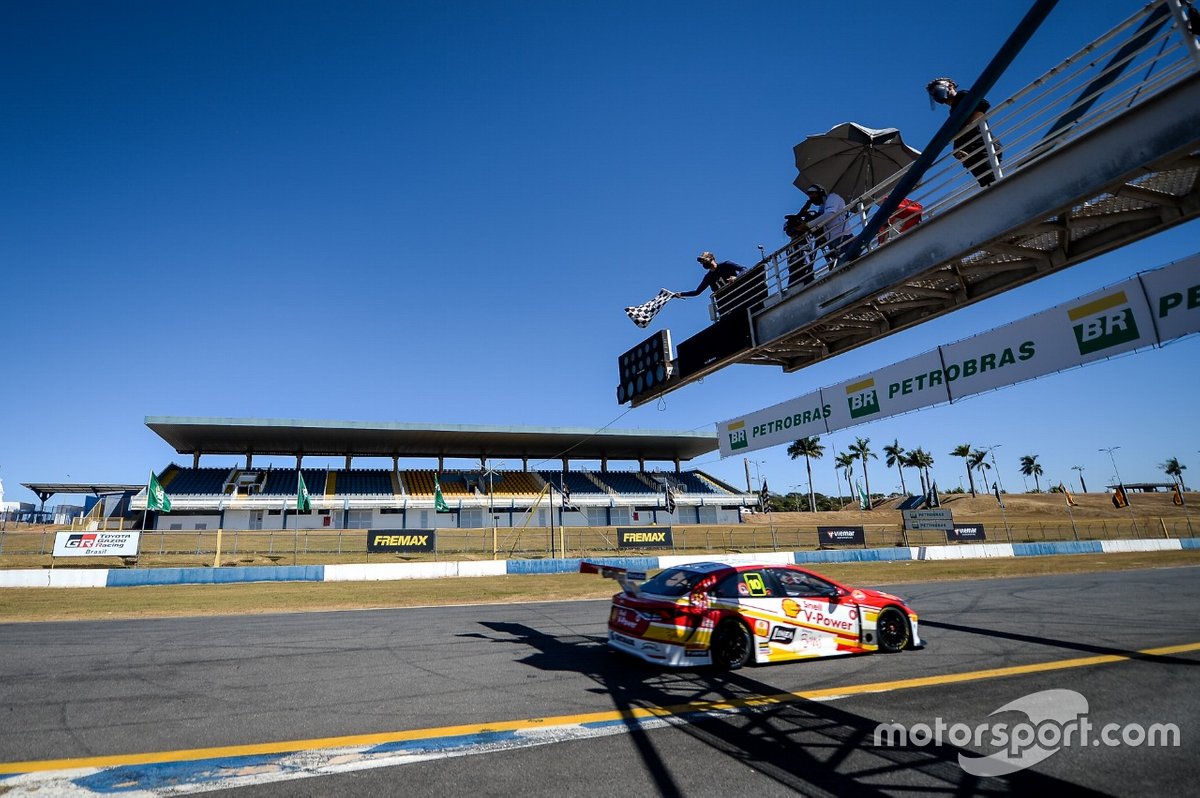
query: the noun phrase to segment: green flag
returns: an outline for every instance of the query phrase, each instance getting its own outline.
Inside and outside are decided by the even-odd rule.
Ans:
[[[440,484],[437,474],[435,472],[435,496],[434,501],[435,511],[440,512],[450,512],[450,509],[445,500],[441,491]]]
[[[860,482],[856,479],[855,483],[859,496],[860,509],[865,510],[870,509],[870,501]]]
[[[171,502],[170,498],[159,483],[153,471],[151,471],[147,491],[147,509],[155,510],[167,513],[171,512]]]
[[[310,511],[311,507],[310,495],[303,477],[302,473],[298,468],[297,508],[297,512],[306,512]]]

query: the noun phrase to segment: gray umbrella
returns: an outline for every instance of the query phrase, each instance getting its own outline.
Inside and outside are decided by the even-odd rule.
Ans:
[[[921,153],[905,144],[897,128],[871,129],[852,122],[838,124],[826,133],[808,137],[794,147],[795,162],[799,173],[793,184],[802,190],[813,184],[818,184],[848,200],[859,196],[890,177],[915,160]]]

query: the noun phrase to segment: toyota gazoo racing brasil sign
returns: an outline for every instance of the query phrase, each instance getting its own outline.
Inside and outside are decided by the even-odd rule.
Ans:
[[[140,532],[114,532],[93,531],[89,532],[56,532],[53,556],[57,557],[74,556],[123,556],[134,557],[138,555]]]

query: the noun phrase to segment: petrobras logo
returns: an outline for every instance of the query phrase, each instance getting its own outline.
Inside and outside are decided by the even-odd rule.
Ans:
[[[859,382],[847,386],[846,389],[848,407],[852,418],[860,418],[880,412],[878,395],[875,389],[875,382],[873,378],[868,378]]]
[[[736,450],[748,447],[748,439],[744,421],[739,421],[730,424],[728,428],[729,441],[731,450]]]
[[[1080,355],[1086,355],[1115,346],[1137,340],[1140,336],[1132,308],[1124,291],[1119,291],[1067,311],[1071,323]]]
[[[67,548],[85,549],[94,547],[97,539],[97,534],[71,534],[68,538],[64,545]]]

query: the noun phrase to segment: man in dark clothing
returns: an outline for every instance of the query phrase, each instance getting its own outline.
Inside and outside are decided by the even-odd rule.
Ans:
[[[984,140],[982,126],[980,122],[991,107],[987,99],[981,99],[961,131],[954,140],[954,155],[975,177],[981,187],[986,187],[992,184],[996,178],[989,162]],[[948,78],[937,78],[929,83],[926,88],[931,100],[939,104],[947,105],[952,113],[959,103],[969,100],[972,96],[970,91],[960,91],[954,81]],[[992,136],[991,142],[998,162],[1002,157],[999,141]]]
[[[744,267],[731,261],[717,262],[715,256],[712,252],[703,252],[697,259],[706,270],[706,274],[696,289],[688,292],[677,292],[673,295],[677,298],[696,297],[706,289],[711,289],[714,293],[746,271]]]

